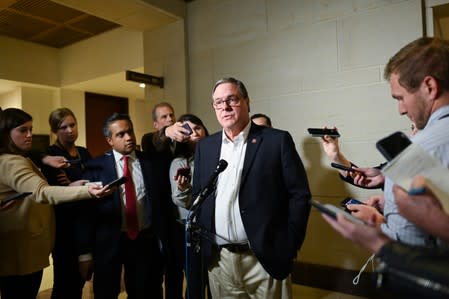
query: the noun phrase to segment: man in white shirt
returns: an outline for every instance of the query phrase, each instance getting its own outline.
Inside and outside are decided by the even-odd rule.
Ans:
[[[213,298],[291,298],[291,287],[290,274],[293,262],[304,239],[310,208],[310,193],[306,173],[291,136],[288,132],[256,125],[250,121],[248,93],[243,83],[235,78],[225,78],[218,81],[213,88],[213,106],[217,119],[223,130],[202,140],[197,146],[195,156],[195,170],[193,182],[193,190],[194,198],[207,183],[219,160],[228,161],[228,166],[218,177],[216,192],[207,197],[200,208],[198,218],[201,225],[207,230],[216,234],[216,244],[203,240],[202,247],[205,263],[209,270],[209,282]]]

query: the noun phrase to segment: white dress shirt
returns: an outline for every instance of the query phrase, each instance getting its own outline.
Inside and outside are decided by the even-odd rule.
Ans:
[[[226,135],[223,130],[222,137],[221,154],[220,159],[225,159],[228,163],[227,168],[219,175],[217,185],[216,194],[215,223],[216,233],[218,236],[216,241],[219,245],[225,243],[241,243],[247,241],[247,235],[244,228],[240,212],[239,201],[239,194],[242,172],[245,158],[247,143],[247,139],[249,132],[251,123],[250,121],[241,133],[232,141]]]
[[[137,202],[136,203],[139,227],[139,231],[150,226],[149,208],[146,204],[145,197],[147,196],[145,187],[140,163],[136,156],[134,151],[128,155],[128,164],[129,170],[131,174],[135,190],[136,198]],[[119,188],[120,196],[121,200],[122,214],[122,231],[127,231],[126,217],[125,211],[126,207],[125,184],[122,184]],[[116,169],[118,178],[122,177],[124,173],[124,166],[123,155],[113,150],[113,152],[116,164]]]

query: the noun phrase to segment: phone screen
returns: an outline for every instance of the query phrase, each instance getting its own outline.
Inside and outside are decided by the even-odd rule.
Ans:
[[[390,161],[396,157],[400,153],[409,145],[412,143],[407,136],[403,132],[398,131],[378,141],[376,144],[377,149],[381,152],[388,161]]]
[[[337,169],[339,169],[347,171],[355,171],[351,168],[353,167],[350,167],[343,165],[335,163],[334,164],[332,161],[331,166]]]
[[[21,193],[17,193],[10,196],[6,198],[1,201],[0,200],[0,205],[3,205],[11,201],[24,199],[27,196],[32,194],[32,192],[23,192]]]
[[[333,137],[340,137],[340,136],[339,132],[335,129],[331,129],[315,128],[309,128],[307,129],[309,133],[310,134],[314,137],[322,137],[326,135]]]
[[[191,135],[193,133],[192,128],[187,124],[189,123],[185,123],[181,126],[184,128],[188,130],[188,132],[189,130],[188,135]]]
[[[348,197],[341,201],[340,205],[348,212],[351,213],[351,211],[347,209],[347,207],[346,206],[350,204],[366,204],[361,201],[350,197]]]
[[[180,176],[190,177],[191,175],[191,169],[188,167],[184,168],[181,168],[177,169],[176,175],[176,179],[179,175]]]
[[[336,214],[340,213],[344,215],[346,219],[347,219],[354,223],[363,224],[367,224],[366,222],[335,206],[330,204],[323,204],[313,199],[310,201],[312,205],[322,213],[323,213],[335,219],[337,218]]]
[[[110,188],[124,184],[127,180],[127,178],[123,176],[122,177],[109,183],[110,184],[107,184],[109,187]]]

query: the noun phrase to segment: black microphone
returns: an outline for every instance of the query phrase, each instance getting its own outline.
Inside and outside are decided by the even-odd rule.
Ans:
[[[191,209],[190,208],[191,213],[191,217],[193,217],[196,211],[196,210],[202,203],[209,194],[214,190],[216,186],[216,182],[218,178],[218,175],[226,169],[228,165],[227,161],[221,159],[218,163],[208,182],[205,186],[201,191],[193,203]]]

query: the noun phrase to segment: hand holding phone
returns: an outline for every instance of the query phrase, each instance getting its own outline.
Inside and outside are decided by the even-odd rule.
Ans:
[[[187,135],[191,135],[193,132],[192,128],[191,128],[187,122],[186,122],[181,126],[184,128],[187,130],[188,130],[188,131]]]
[[[17,193],[10,196],[0,201],[0,205],[4,205],[11,201],[24,199],[25,197],[32,194],[32,192],[23,192],[21,193]]]
[[[111,182],[106,185],[109,188],[111,188],[119,186],[127,182],[128,179],[124,176],[121,177]]]
[[[351,213],[351,212],[348,208],[347,210],[347,205],[356,204],[365,204],[363,202],[353,198],[349,197],[341,201],[340,205],[344,208],[346,212]]]
[[[367,224],[366,222],[335,206],[330,204],[323,204],[317,201],[312,199],[310,202],[311,202],[312,206],[319,210],[320,212],[329,216],[334,219],[337,219],[337,215],[338,213],[343,214],[345,218],[354,223],[359,224]]]
[[[176,173],[175,178],[177,180],[179,176],[183,176],[188,178],[189,180],[191,176],[191,169],[188,167],[184,167],[186,168],[178,168]]]
[[[65,162],[71,165],[71,166],[73,165],[77,165],[82,164],[82,163],[81,159],[75,159],[71,160],[68,160]]]
[[[327,129],[321,128],[307,128],[308,132],[313,136],[311,137],[322,137],[326,135],[330,136],[331,137],[340,137],[340,135],[337,129],[331,129],[325,128]]]

